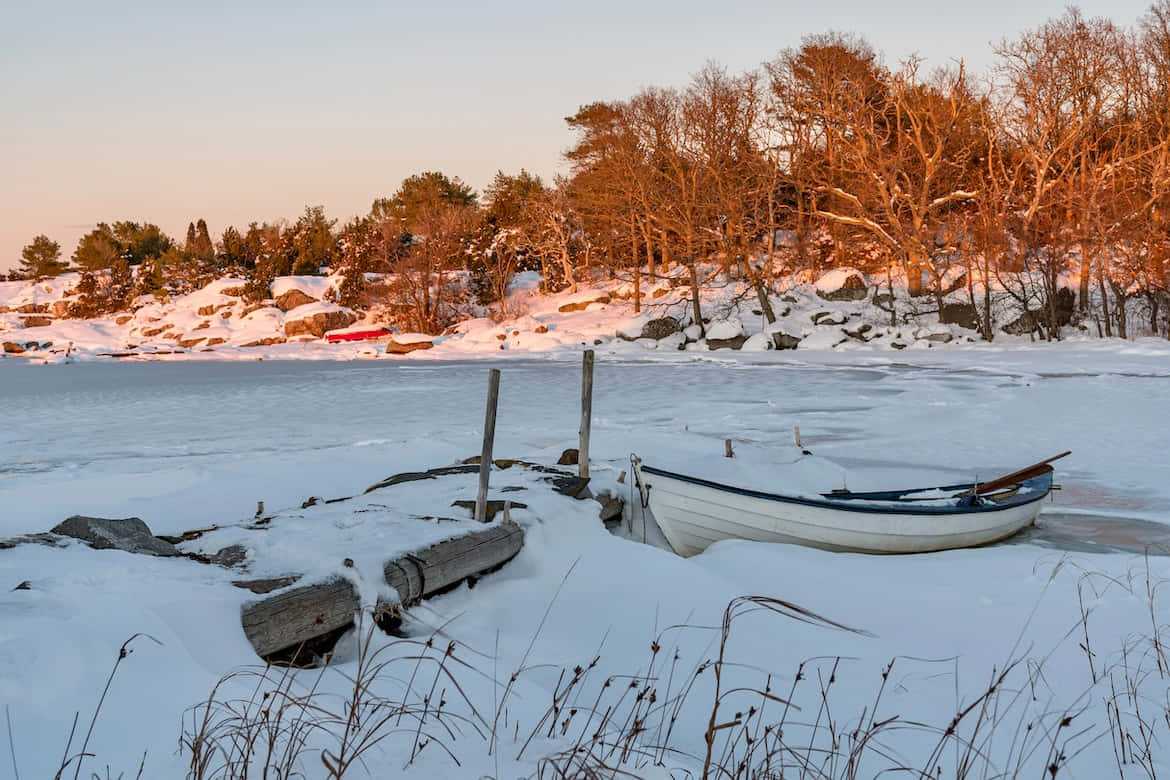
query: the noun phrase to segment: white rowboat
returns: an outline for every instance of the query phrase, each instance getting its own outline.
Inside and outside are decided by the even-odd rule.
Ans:
[[[670,546],[681,556],[696,555],[718,540],[735,539],[800,544],[829,550],[874,553],[914,553],[983,545],[1006,538],[1033,523],[1052,487],[1052,467],[1045,462],[990,483],[949,485],[909,490],[870,492],[835,491],[811,496],[784,495],[732,486],[647,465],[635,456],[632,460],[644,507],[649,509]]]

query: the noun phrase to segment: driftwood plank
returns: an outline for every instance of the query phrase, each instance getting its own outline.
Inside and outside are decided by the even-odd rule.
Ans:
[[[300,647],[314,645],[317,640],[339,632],[352,625],[361,606],[355,586],[349,580],[339,577],[328,581],[289,588],[262,599],[247,604],[242,608],[241,621],[245,635],[260,657],[295,655]],[[506,523],[447,540],[389,561],[384,566],[385,581],[397,590],[399,602],[378,604],[379,610],[391,610],[414,603],[470,577],[500,566],[516,555],[523,546],[524,532],[517,524]]]
[[[354,584],[343,577],[328,581],[284,590],[265,599],[247,604],[242,610],[241,621],[245,634],[259,655],[265,657],[289,648],[294,648],[312,639],[352,624],[359,605],[359,598]]]

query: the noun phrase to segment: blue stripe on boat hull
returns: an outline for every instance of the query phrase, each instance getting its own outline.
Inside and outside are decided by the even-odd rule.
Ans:
[[[957,492],[971,489],[971,483],[911,490],[845,494],[838,498],[811,499],[764,492],[731,486],[673,472],[642,464],[640,469],[647,474],[658,475],[722,491],[765,500],[819,507],[838,511],[883,514],[930,515],[951,515],[996,512],[1042,500],[1050,492],[1052,484],[1052,471],[1018,483],[1022,493],[1002,501],[964,506],[916,506],[906,501],[899,501],[898,497],[912,493],[934,490]],[[887,502],[880,506],[861,506],[849,504],[855,500]]]

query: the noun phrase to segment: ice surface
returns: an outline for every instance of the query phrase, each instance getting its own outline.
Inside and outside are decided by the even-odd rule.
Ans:
[[[695,451],[719,463],[727,437],[742,458],[764,449],[781,461],[793,455],[793,425],[814,457],[837,463],[853,491],[988,479],[1071,448],[1073,455],[1057,463],[1054,511],[1138,516],[1170,524],[1165,452],[1170,392],[1165,346],[1152,342],[922,350],[911,352],[716,353],[655,349],[625,342],[598,349],[591,444],[593,487],[634,500],[625,535],[610,535],[597,520],[597,503],[536,493],[522,472],[493,471],[493,488],[529,486],[513,495],[532,506],[513,515],[527,530],[525,550],[502,570],[414,608],[406,628],[418,637],[439,626],[477,666],[462,682],[485,712],[523,660],[508,717],[522,740],[546,710],[561,667],[598,660],[596,692],[605,676],[638,674],[658,637],[686,670],[711,655],[725,605],[744,593],[783,598],[876,636],[853,635],[754,613],[738,622],[728,652],[738,665],[727,685],[760,685],[764,669],[786,693],[799,663],[809,658],[805,679],[828,674],[840,655],[834,710],[845,722],[872,704],[885,665],[897,658],[881,713],[943,725],[1008,661],[1025,655],[1044,666],[1028,705],[1038,712],[1089,706],[1078,726],[1104,730],[1108,681],[1093,688],[1084,654],[1070,637],[1079,624],[1078,586],[1090,604],[1093,650],[1102,660],[1119,658],[1125,639],[1149,631],[1143,561],[1137,555],[1068,553],[1025,542],[917,556],[875,557],[732,541],[685,561],[643,540],[629,475],[629,452],[665,463]],[[452,463],[479,451],[488,368],[503,369],[495,454],[551,462],[577,439],[580,344],[563,346],[512,361],[278,361],[132,363],[82,362],[52,367],[0,361],[0,536],[46,530],[72,513],[143,518],[157,534],[221,525],[226,528],[184,548],[206,550],[236,541],[261,500],[284,520],[255,545],[255,572],[274,573],[279,561],[328,572],[347,551],[363,571],[401,542],[424,541],[457,494],[471,496],[473,479],[366,496],[371,514],[339,514],[340,504],[299,509],[306,498],[354,495],[390,474]],[[0,700],[9,706],[21,777],[53,776],[75,711],[87,722],[121,644],[136,631],[150,633],[121,664],[91,741],[92,764],[132,774],[147,749],[146,777],[183,776],[187,761],[174,750],[184,709],[206,697],[220,676],[255,660],[239,628],[239,607],[251,595],[229,585],[237,573],[184,560],[145,559],[114,551],[24,545],[0,552]],[[511,731],[494,757],[470,730],[453,742],[462,767],[436,753],[402,771],[413,777],[532,775],[537,755],[565,747],[557,738],[519,759]],[[679,746],[701,754],[709,674],[677,723]],[[1077,756],[1078,776],[1106,776],[1116,768],[1107,733]],[[521,353],[543,335],[486,322],[480,331]],[[388,739],[370,767],[404,767],[411,737]],[[938,739],[908,731],[897,735],[899,750],[921,758]],[[379,524],[380,512],[399,521],[416,518],[418,537],[395,539]],[[1154,673],[1143,680],[1149,701],[1165,699],[1164,683]],[[1152,581],[1170,578],[1166,557],[1150,557]],[[814,714],[820,699],[811,688],[797,702]],[[295,345],[301,355],[336,355],[314,345]],[[247,697],[247,686],[228,684],[227,694]],[[340,677],[321,683],[340,695]]]

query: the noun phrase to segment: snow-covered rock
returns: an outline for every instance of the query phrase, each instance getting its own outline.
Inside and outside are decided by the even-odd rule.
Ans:
[[[322,339],[327,331],[346,327],[354,323],[358,318],[353,311],[329,302],[318,302],[304,305],[287,312],[285,316],[284,327],[285,337],[309,335]]]
[[[851,268],[839,268],[830,271],[816,280],[814,287],[817,295],[826,300],[839,301],[864,300],[868,294],[868,284],[863,274],[858,270]]]

